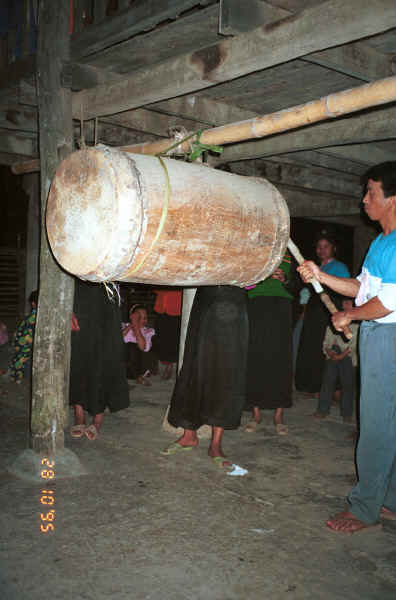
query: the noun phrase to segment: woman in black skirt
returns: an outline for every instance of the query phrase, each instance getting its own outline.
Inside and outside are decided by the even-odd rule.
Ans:
[[[245,428],[245,432],[255,432],[262,419],[261,409],[274,409],[274,424],[279,435],[285,435],[289,432],[283,421],[283,409],[292,406],[292,296],[285,287],[285,283],[289,279],[291,271],[291,257],[287,251],[279,268],[267,279],[248,290],[248,311],[250,327],[247,378],[247,396],[246,409],[251,410],[253,419]]]
[[[238,429],[245,399],[247,347],[248,341],[248,322],[246,308],[246,291],[240,288],[231,286],[212,286],[198,288],[193,304],[187,333],[183,365],[172,396],[168,419],[172,426],[185,428],[182,437],[165,449],[161,454],[168,455],[183,451],[190,450],[198,444],[197,431],[202,424],[212,425],[212,436],[208,452],[209,455],[219,467],[227,468],[233,464],[226,460],[222,448],[222,438],[225,429]]]
[[[118,303],[110,300],[103,285],[96,283],[89,283],[76,279],[71,341],[70,386],[70,403],[74,409],[75,423],[71,430],[72,437],[81,438],[84,434],[92,441],[98,437],[106,406],[112,412],[127,408],[129,404],[129,394],[124,359],[124,351],[121,330],[121,317]],[[92,416],[92,424],[86,427],[84,411]]]

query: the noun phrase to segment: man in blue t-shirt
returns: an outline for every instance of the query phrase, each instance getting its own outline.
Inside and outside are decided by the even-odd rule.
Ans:
[[[364,208],[370,219],[380,223],[382,232],[371,245],[363,265],[361,274],[356,278],[348,279],[336,277],[323,272],[312,261],[307,261],[298,269],[304,281],[308,282],[314,277],[333,290],[343,295],[356,298],[356,306],[349,310],[335,313],[332,318],[333,326],[340,331],[354,320],[362,320],[359,343],[361,376],[360,416],[360,436],[356,455],[359,480],[348,495],[348,509],[327,520],[327,527],[338,532],[353,533],[381,526],[380,518],[396,520],[396,161],[378,164],[364,175],[365,193],[363,200]]]

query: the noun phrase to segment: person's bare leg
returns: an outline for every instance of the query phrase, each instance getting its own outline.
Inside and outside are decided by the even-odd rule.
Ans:
[[[81,438],[84,434],[85,430],[85,425],[84,410],[81,405],[76,404],[73,408],[74,408],[74,424],[72,427],[70,432],[72,437],[77,439]]]
[[[224,428],[215,426],[212,426],[212,436],[210,445],[208,451],[208,455],[212,458],[224,458],[220,466],[225,467],[232,466],[232,463],[226,459],[222,449],[222,439],[224,432]]]
[[[252,420],[246,425],[245,430],[247,432],[256,432],[257,426],[257,425],[261,423],[262,419],[262,418],[259,407],[254,405],[252,413]]]
[[[182,446],[197,446],[198,444],[198,439],[196,430],[194,430],[184,429],[183,435],[175,442]]]
[[[276,410],[275,408],[274,419],[274,423],[276,428],[279,435],[287,435],[288,431],[288,427],[284,424],[283,419],[283,408],[277,408]]]
[[[84,425],[85,423],[84,414],[84,410],[82,406],[75,403],[74,408],[74,424],[77,425]]]
[[[93,423],[98,431],[100,430],[102,423],[104,415],[104,413],[100,413],[94,416]]]
[[[255,406],[254,408],[253,406],[253,419],[257,424],[261,423],[262,419],[262,418],[259,407]]]
[[[274,419],[274,423],[277,424],[283,424],[283,408],[278,408],[276,409],[275,410]]]

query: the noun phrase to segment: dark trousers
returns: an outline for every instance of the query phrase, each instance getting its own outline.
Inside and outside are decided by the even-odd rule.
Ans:
[[[325,365],[317,411],[323,414],[329,414],[333,395],[337,385],[338,380],[340,381],[342,390],[340,402],[341,408],[341,415],[344,417],[352,417],[356,384],[356,371],[352,363],[350,356],[346,356],[342,360],[338,361],[326,360]]]
[[[147,370],[154,374],[157,370],[157,364],[158,360],[152,350],[145,352],[141,351],[136,343],[127,343],[126,345],[127,375],[128,379],[136,379],[141,375],[142,377]]]

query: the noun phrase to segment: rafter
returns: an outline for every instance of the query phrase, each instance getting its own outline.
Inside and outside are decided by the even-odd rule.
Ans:
[[[128,110],[211,86],[262,69],[321,50],[342,44],[384,31],[396,26],[396,6],[393,0],[377,0],[375,5],[357,0],[330,0],[301,13],[266,27],[262,27],[204,49],[168,60],[149,69],[142,69],[123,81],[76,93],[73,98],[73,113],[82,109],[87,118]],[[322,19],[325,11],[327,19]]]

